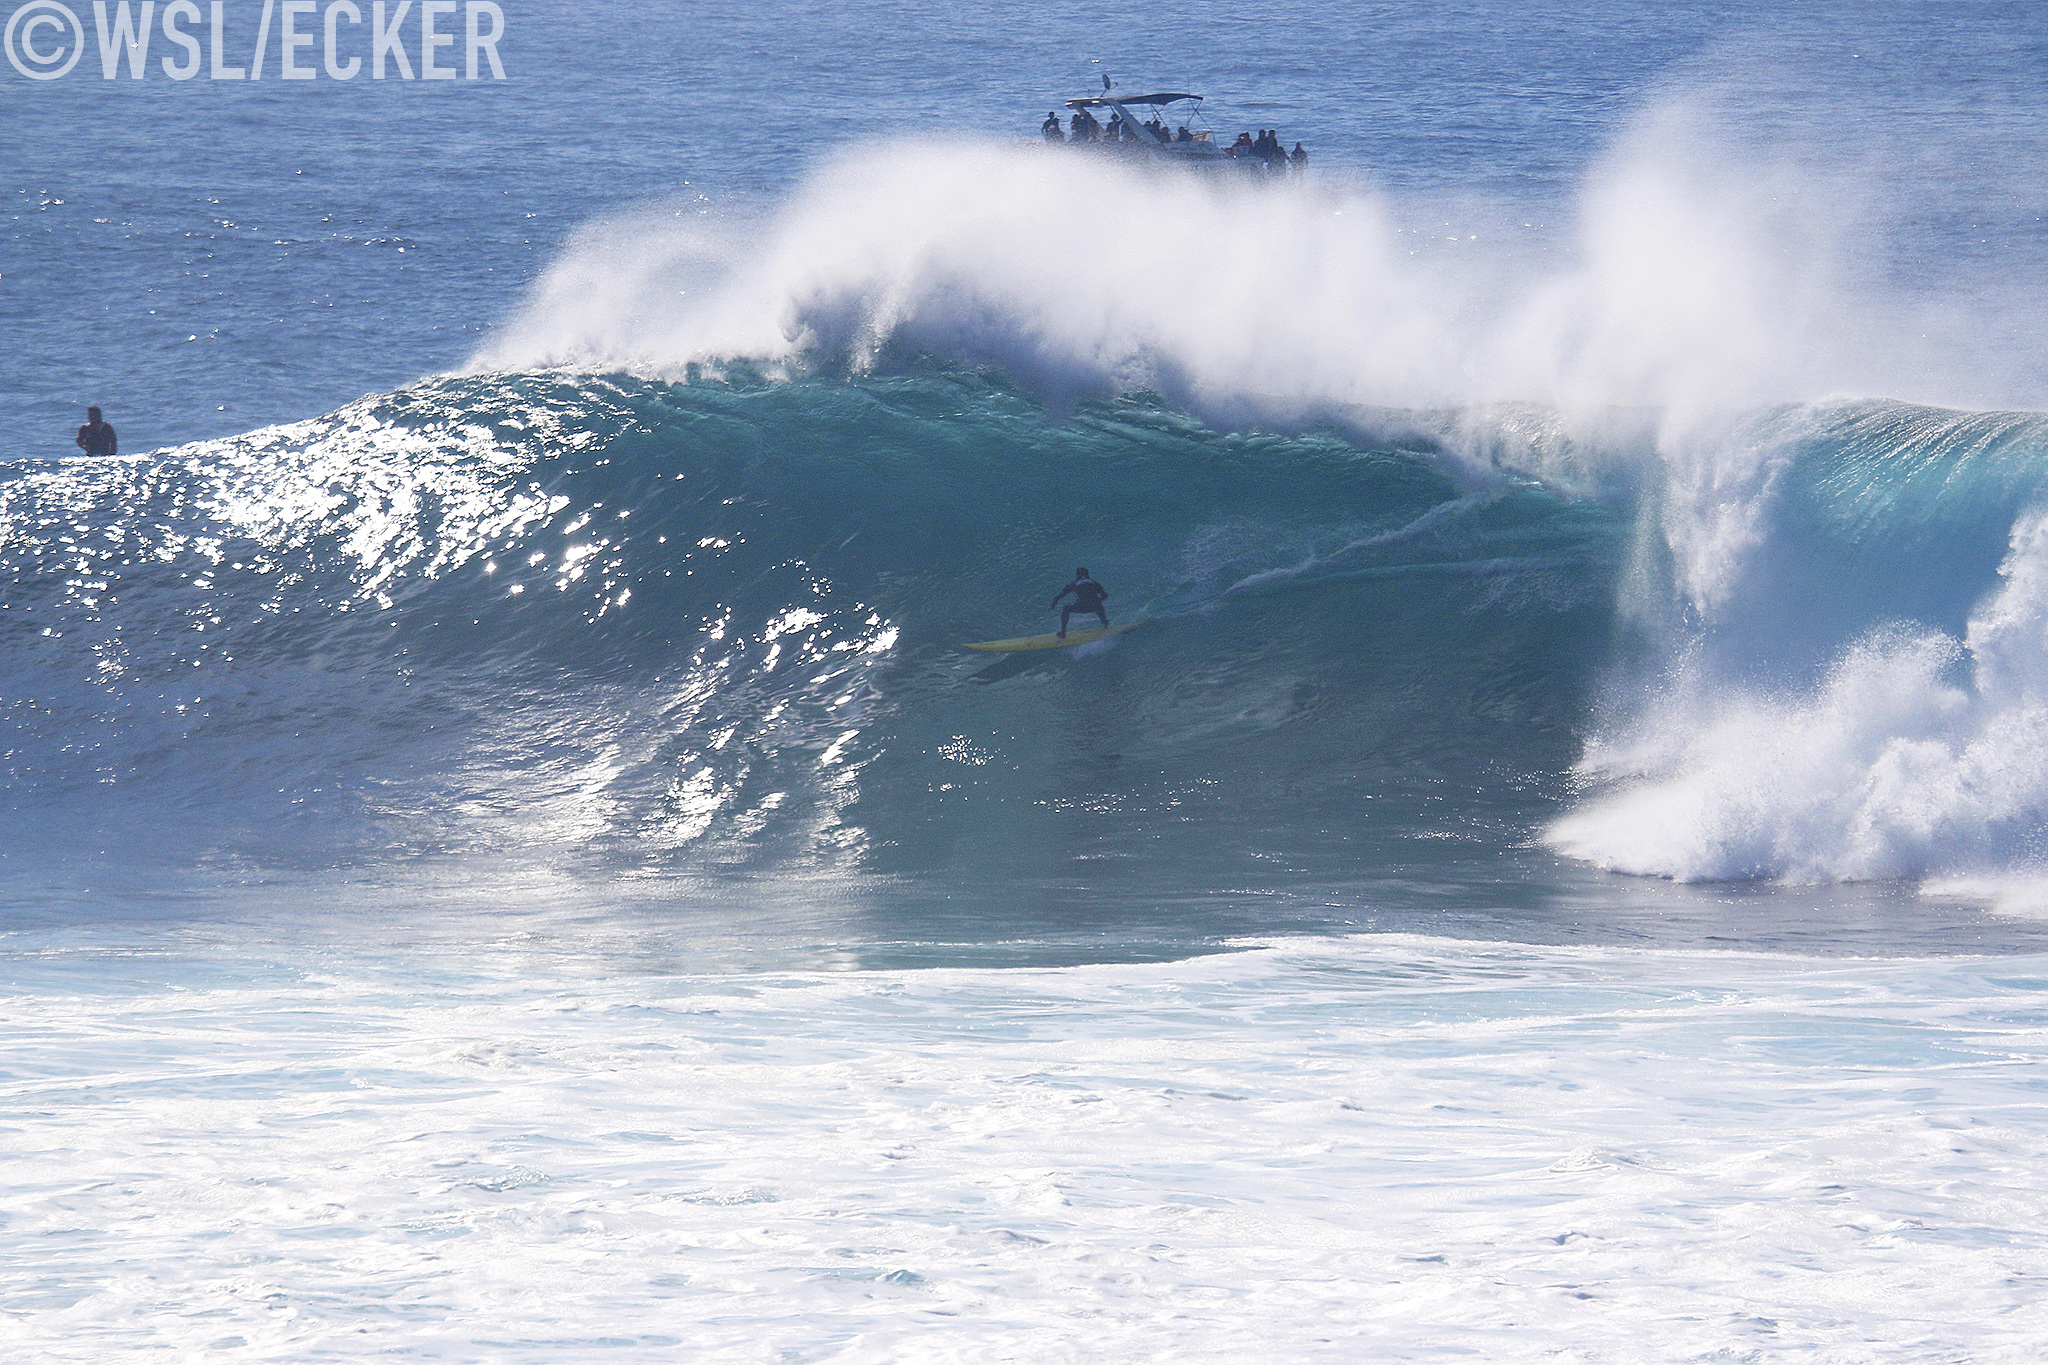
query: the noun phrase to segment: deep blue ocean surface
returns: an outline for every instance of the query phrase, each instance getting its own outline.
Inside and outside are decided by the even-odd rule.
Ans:
[[[522,4],[409,11],[393,31],[416,76],[435,32],[449,80],[374,76],[371,6],[225,1],[220,21],[157,5],[137,78],[89,5],[12,9],[0,86],[0,1077],[0,1337],[24,1358],[580,1360],[2028,1360],[2047,1345],[2042,1010],[2048,927],[2048,18],[2020,4],[1075,6]],[[1310,156],[1299,175],[1200,175],[1038,140],[1040,119],[1109,78],[1116,92],[1199,91],[1217,135],[1271,128]],[[1136,631],[1076,649],[1004,656],[960,646],[1052,628],[1045,602],[1085,562]],[[505,80],[464,73],[470,23],[495,32]],[[87,403],[120,430],[117,457],[76,452]]]

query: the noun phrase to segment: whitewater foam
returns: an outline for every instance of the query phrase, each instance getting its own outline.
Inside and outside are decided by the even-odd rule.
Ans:
[[[7,1015],[10,1105],[37,1114],[10,1154],[3,1260],[13,1349],[58,1362],[143,1350],[534,1361],[758,1360],[764,1352],[854,1362],[987,1358],[1175,1360],[1435,1359],[1452,1350],[1503,1360],[1842,1359],[1845,1342],[1882,1341],[1891,1358],[2029,1361],[2048,1327],[2035,1285],[2048,1268],[2036,1210],[2048,1191],[2029,1062],[2041,1060],[2036,960],[1875,962],[1472,944],[1422,938],[1272,943],[1254,951],[1160,965],[697,976],[596,968],[587,936],[548,932],[450,956],[235,942],[233,977],[218,976],[204,937],[169,955],[105,959],[90,989],[66,971],[66,949],[27,958]]]
[[[1363,186],[1215,183],[1033,148],[915,142],[843,153],[765,224],[705,229],[699,208],[597,224],[551,270],[527,306],[472,363],[483,370],[565,365],[679,377],[695,366],[741,359],[874,366],[885,353],[924,352],[991,364],[1054,397],[1151,386],[1207,413],[1276,416],[1365,407],[1402,411],[1533,400],[1599,420],[1617,405],[1719,413],[1841,386],[1853,363],[1839,358],[1847,339],[1820,341],[1836,313],[1823,226],[1837,222],[1809,187],[1719,158],[1673,111],[1623,145],[1588,185],[1581,237],[1566,263],[1532,266],[1523,243],[1423,243],[1384,195]]]
[[[1933,632],[1891,629],[1853,647],[1810,698],[1774,697],[1731,686],[1682,688],[1653,705],[1621,745],[1595,746],[1584,766],[1592,773],[1624,771],[1651,779],[1553,825],[1551,836],[1560,847],[1605,867],[1691,879],[1770,877],[1799,881],[2025,872],[2042,854],[2043,815],[2048,815],[2048,704],[2042,664],[2048,661],[2048,517],[2034,513],[2015,527],[2000,586],[1972,617],[1962,642]]]

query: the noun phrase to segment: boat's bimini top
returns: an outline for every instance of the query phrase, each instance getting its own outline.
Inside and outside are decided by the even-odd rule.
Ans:
[[[1203,96],[1187,93],[1157,93],[1130,97],[1112,96],[1096,96],[1068,99],[1064,104],[1071,109],[1111,107],[1118,104],[1129,105],[1163,105],[1185,100],[1201,101]]]

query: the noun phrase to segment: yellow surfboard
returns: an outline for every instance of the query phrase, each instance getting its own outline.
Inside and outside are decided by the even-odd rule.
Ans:
[[[1143,624],[1146,618],[1142,617],[1128,622],[1116,624],[1107,629],[1097,628],[1071,631],[1063,638],[1051,633],[1033,636],[983,642],[967,642],[964,647],[975,650],[990,652],[1012,652],[1066,648],[1085,644],[1132,630]]]

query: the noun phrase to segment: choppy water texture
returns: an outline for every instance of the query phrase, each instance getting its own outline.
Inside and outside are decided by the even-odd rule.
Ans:
[[[2039,993],[2048,889],[2048,376],[2041,363],[2047,31],[2029,6],[1775,8],[1291,11],[1261,25],[1030,13],[509,14],[505,86],[14,83],[0,112],[19,171],[0,270],[0,633],[0,917],[7,967],[3,1335],[35,1359],[166,1349],[230,1358],[622,1359],[2035,1359],[2041,1348]],[[1102,70],[1215,92],[1213,117],[1310,141],[1312,173],[1277,185],[1185,180],[1027,142],[1049,99],[1098,85]],[[1085,562],[1142,629],[1074,651],[994,659],[961,643],[1047,628],[1050,594]],[[129,454],[57,459],[83,401],[105,402]]]

